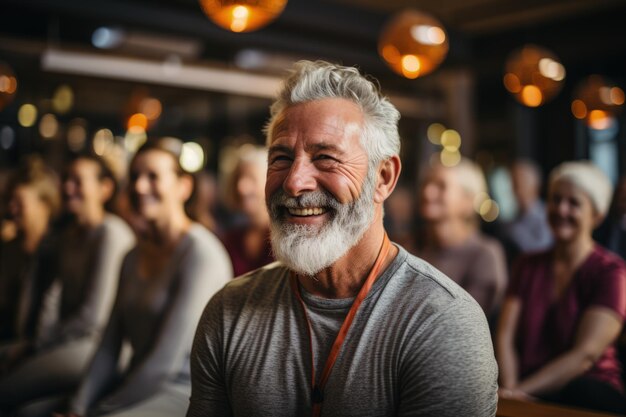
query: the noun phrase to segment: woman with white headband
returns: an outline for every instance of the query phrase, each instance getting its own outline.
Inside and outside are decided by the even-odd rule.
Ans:
[[[594,242],[592,232],[601,222],[609,207],[613,187],[605,174],[591,163],[580,161],[563,163],[552,171],[549,179],[548,220],[554,236],[554,246],[547,251],[521,257],[513,267],[512,278],[501,312],[496,339],[496,348],[500,371],[500,396],[527,400],[534,397],[549,401],[623,414],[625,405],[620,365],[616,355],[615,342],[621,330],[626,311],[626,266],[622,260]]]

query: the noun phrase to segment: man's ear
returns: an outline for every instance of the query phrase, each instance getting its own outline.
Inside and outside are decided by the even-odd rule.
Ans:
[[[398,155],[395,155],[381,162],[378,167],[376,188],[374,195],[374,202],[377,203],[382,204],[394,190],[400,175],[401,169],[401,162]]]

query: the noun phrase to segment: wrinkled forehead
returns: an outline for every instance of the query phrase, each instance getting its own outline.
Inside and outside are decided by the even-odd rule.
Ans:
[[[364,132],[364,116],[359,106],[355,103],[349,100],[337,98],[329,98],[290,105],[275,116],[268,132],[268,145],[296,136],[306,139],[322,139],[326,142],[333,141],[339,141],[356,136],[360,139]]]

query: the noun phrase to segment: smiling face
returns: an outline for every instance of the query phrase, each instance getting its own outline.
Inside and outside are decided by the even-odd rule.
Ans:
[[[113,185],[110,179],[100,179],[100,168],[97,162],[87,159],[78,159],[69,166],[63,184],[63,193],[66,211],[80,218],[89,216],[89,214],[99,210],[103,210],[104,203],[110,198],[113,191]]]
[[[363,114],[357,105],[345,99],[324,99],[290,106],[280,115],[271,132],[266,190],[266,199],[271,218],[272,242],[277,257],[297,272],[312,275],[329,266],[358,242],[369,226],[374,215],[373,195],[375,184],[375,175],[368,175],[368,156],[360,141],[363,130]]]
[[[590,199],[587,194],[568,181],[564,180],[560,180],[551,185],[547,203],[548,220],[556,241],[567,242],[575,241],[576,239],[589,237],[597,224],[599,217],[594,208]]]
[[[237,206],[242,212],[252,219],[267,218],[266,210],[264,205],[265,195],[266,171],[266,167],[261,164],[248,161],[243,161],[238,164],[235,174],[235,198]]]
[[[419,206],[420,210],[420,214],[425,221],[434,223],[459,218],[465,219],[472,216],[472,200],[470,195],[462,187],[458,177],[458,173],[454,170],[440,165],[435,165],[426,172],[422,181]]]
[[[49,206],[42,200],[36,188],[25,184],[15,187],[8,205],[8,210],[12,219],[15,223],[18,231],[23,231],[27,229],[30,224],[42,222],[46,223],[50,220],[51,212]]]
[[[177,165],[173,156],[166,152],[156,149],[150,149],[135,156],[130,168],[130,192],[131,202],[136,212],[147,221],[155,221],[166,219],[177,211],[182,210],[183,206],[191,191],[177,171]]]

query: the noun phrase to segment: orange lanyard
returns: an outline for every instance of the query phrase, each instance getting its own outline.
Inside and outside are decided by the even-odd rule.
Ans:
[[[333,367],[356,314],[361,304],[366,297],[376,279],[390,248],[390,241],[386,233],[385,235],[382,246],[373,267],[355,299],[337,335],[323,369],[320,379],[319,384],[315,384],[315,365],[313,349],[312,331],[310,322],[305,305],[301,295],[298,283],[294,274],[291,274],[290,278],[291,286],[297,298],[302,306],[308,329],[311,355],[313,417],[319,417],[321,413],[324,389]]]

